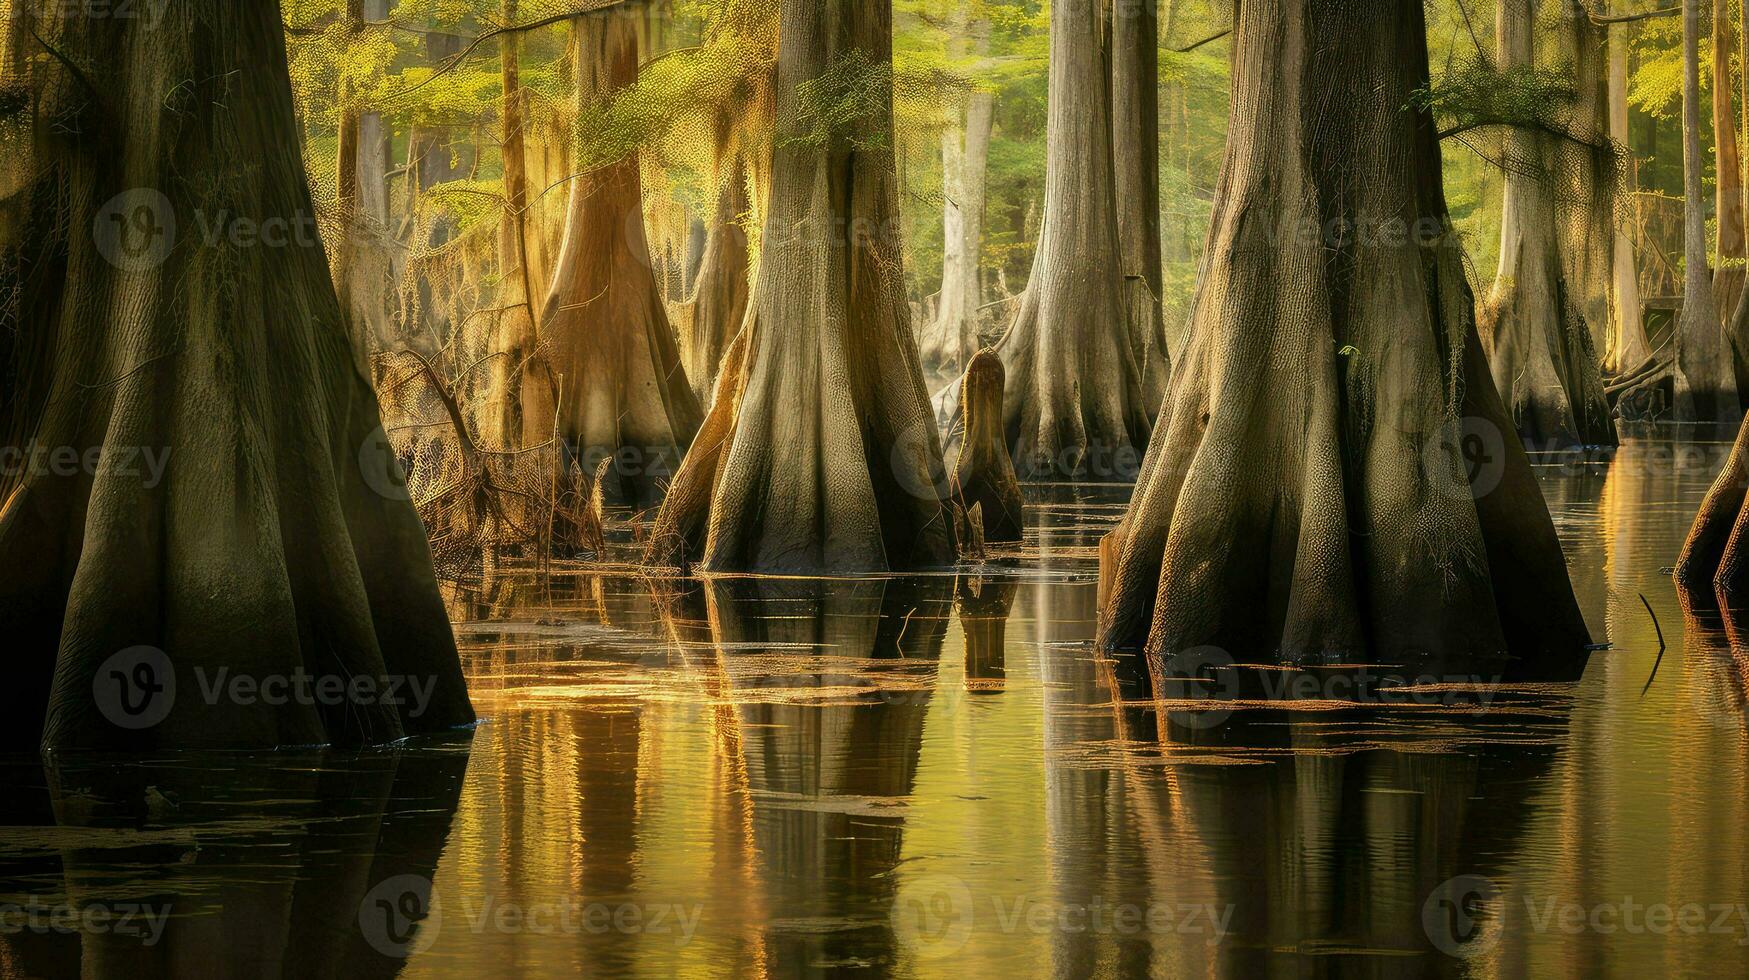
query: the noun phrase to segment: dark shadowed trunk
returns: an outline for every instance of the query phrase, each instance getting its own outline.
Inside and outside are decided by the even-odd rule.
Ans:
[[[1683,108],[1682,131],[1685,180],[1684,233],[1685,274],[1683,307],[1676,327],[1675,388],[1675,418],[1680,421],[1734,421],[1740,416],[1731,354],[1720,325],[1710,274],[1704,196],[1704,158],[1700,141],[1700,109],[1699,40],[1703,27],[1701,0],[1683,0]]]
[[[1115,180],[1120,257],[1123,263],[1125,308],[1136,359],[1141,369],[1144,406],[1150,417],[1159,409],[1169,374],[1162,303],[1163,287],[1159,137],[1159,23],[1154,0],[1131,2],[1117,0],[1111,7],[1111,86]]]
[[[1237,16],[1229,139],[1201,286],[1152,445],[1127,516],[1105,551],[1116,555],[1101,631],[1108,648],[1146,650],[1155,667],[1212,645],[1236,661],[1404,662],[1428,657],[1475,658],[1497,669],[1563,670],[1582,663],[1587,639],[1549,514],[1481,356],[1459,240],[1450,231],[1436,128],[1429,114],[1403,109],[1429,80],[1422,5],[1318,0],[1245,0]],[[1319,236],[1301,230],[1405,228],[1404,233]]]
[[[726,348],[744,323],[750,292],[750,240],[743,223],[749,217],[748,169],[740,152],[732,150],[720,169],[716,211],[711,221],[698,274],[689,333],[682,346],[686,373],[701,404],[708,404]]]
[[[1152,409],[1146,405],[1124,302],[1112,149],[1108,56],[1102,0],[1061,0],[1052,10],[1045,215],[1033,270],[1018,316],[997,348],[1007,369],[1008,393],[1005,426],[1022,479],[1064,477],[1099,480],[1131,480],[1148,442]]]
[[[698,560],[708,569],[778,572],[875,571],[940,565],[954,560],[954,543],[945,498],[947,481],[904,296],[890,97],[864,100],[868,112],[821,133],[809,108],[821,83],[882,86],[892,57],[891,10],[886,0],[781,0],[776,102],[778,129],[772,156],[767,228],[749,315],[726,357],[710,414],[668,497],[653,533],[651,560],[675,566]]]
[[[596,169],[572,183],[563,243],[541,321],[540,344],[560,393],[557,436],[585,474],[594,472],[601,459],[614,458],[605,490],[610,501],[647,508],[660,500],[662,485],[674,472],[700,424],[699,402],[688,384],[652,264],[644,229],[639,161],[634,155]],[[576,19],[579,100],[584,113],[595,108],[638,79],[637,16],[612,9]]]
[[[4,721],[12,748],[263,747],[331,742],[383,742],[473,719],[425,536],[382,432],[373,392],[355,366],[320,240],[298,142],[279,3],[188,0],[162,8],[165,20],[88,16],[50,4],[36,27],[65,61],[43,62],[33,140],[6,152],[29,159],[31,181],[15,192],[24,226],[5,230],[0,285],[17,338],[0,367],[9,387],[0,407],[0,445],[56,447],[92,465],[24,469],[0,478],[0,628],[18,651]],[[382,703],[246,702],[200,695],[222,667],[232,676],[405,678],[436,686],[425,711]],[[227,215],[261,224],[263,235],[203,238],[199,223]],[[288,224],[286,236],[265,233],[269,220]]]
[[[1715,607],[1727,613],[1734,630],[1742,631],[1749,620],[1749,543],[1749,510],[1745,506],[1749,488],[1749,419],[1745,419],[1725,465],[1703,501],[1676,565],[1674,577],[1688,607],[1705,609]]]
[[[1534,449],[1559,449],[1580,445],[1615,444],[1614,426],[1605,398],[1588,315],[1606,315],[1606,308],[1588,309],[1587,294],[1604,295],[1606,268],[1586,261],[1591,245],[1606,246],[1604,229],[1592,229],[1594,213],[1588,202],[1572,208],[1557,207],[1557,192],[1566,190],[1588,161],[1570,158],[1585,149],[1556,146],[1553,138],[1531,127],[1512,127],[1506,139],[1507,171],[1502,209],[1500,258],[1496,278],[1481,312],[1481,330],[1495,382],[1524,441]],[[1531,0],[1502,0],[1498,7],[1497,56],[1503,70],[1526,71],[1534,65],[1535,3]],[[1591,286],[1571,274],[1582,270],[1598,278]],[[1571,213],[1577,211],[1577,234],[1573,233]]]

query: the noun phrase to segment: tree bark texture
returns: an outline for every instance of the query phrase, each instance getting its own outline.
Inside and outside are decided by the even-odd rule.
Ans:
[[[1676,326],[1675,391],[1675,416],[1678,421],[1736,421],[1740,416],[1731,355],[1720,324],[1710,273],[1704,202],[1704,164],[1699,131],[1700,120],[1699,39],[1703,28],[1701,0],[1683,0],[1683,156],[1685,177],[1684,236],[1685,269],[1683,306]]]
[[[1159,19],[1154,1],[1116,0],[1111,5],[1111,78],[1113,158],[1115,168],[1119,251],[1123,265],[1125,305],[1132,345],[1141,371],[1144,406],[1150,417],[1159,410],[1170,371],[1164,330],[1161,222],[1159,95]]]
[[[1591,169],[1591,161],[1571,157],[1588,155],[1590,148],[1558,146],[1548,136],[1528,127],[1513,127],[1506,136],[1507,159],[1499,267],[1481,316],[1481,331],[1496,384],[1525,443],[1536,449],[1561,449],[1581,445],[1615,445],[1616,439],[1587,316],[1606,316],[1606,309],[1587,301],[1589,292],[1604,297],[1607,265],[1591,259],[1591,245],[1607,246],[1607,226],[1595,221],[1596,182],[1579,174]],[[1498,7],[1497,58],[1504,69],[1528,69],[1534,64],[1535,0],[1501,0]],[[1579,199],[1563,208],[1556,203],[1562,190]]]
[[[1001,360],[991,351],[981,352],[972,358],[963,378],[961,400],[966,430],[954,469],[953,492],[957,504],[967,512],[980,505],[985,539],[991,542],[1018,542],[1024,533],[1024,505],[1020,487],[1005,441],[1001,422],[1005,383]]]
[[[1728,0],[1715,0],[1712,4],[1712,74],[1711,97],[1716,166],[1715,209],[1719,266],[1714,275],[1714,286],[1717,308],[1728,321],[1738,305],[1745,278],[1744,259],[1749,253],[1749,241],[1746,237],[1744,183],[1731,67],[1735,51],[1735,32],[1730,22]],[[1736,360],[1743,361],[1743,354],[1737,353]]]
[[[879,571],[943,565],[954,561],[955,543],[946,504],[947,478],[903,290],[891,100],[829,132],[817,133],[807,108],[810,91],[846,68],[882,72],[892,58],[890,4],[860,0],[782,0],[774,141],[766,231],[748,318],[725,360],[713,408],[666,501],[652,538],[651,560],[682,567],[696,561],[708,570],[801,573]]]
[[[1509,674],[1582,665],[1588,640],[1546,506],[1492,381],[1478,340],[1460,242],[1449,227],[1436,126],[1428,113],[1403,109],[1429,80],[1423,7],[1348,0],[1246,0],[1237,13],[1229,138],[1201,285],[1151,448],[1125,520],[1107,550],[1117,552],[1102,621],[1102,641],[1110,649],[1144,649],[1156,669],[1209,645],[1238,661],[1412,662],[1470,660]]]
[[[279,3],[179,0],[165,5],[155,31],[143,19],[88,17],[70,7],[48,6],[36,29],[67,60],[44,64],[32,140],[9,151],[29,155],[33,179],[17,192],[23,225],[7,230],[0,274],[16,342],[0,351],[8,396],[0,405],[0,445],[54,447],[105,463],[72,471],[29,467],[0,481],[0,625],[18,653],[4,715],[9,745],[68,749],[258,748],[325,743],[379,743],[468,723],[473,717],[425,535],[383,434],[374,394],[355,364],[319,235],[298,141]],[[233,676],[404,677],[435,686],[426,711],[382,703],[283,703],[200,696],[222,668]],[[124,728],[100,705],[102,685],[141,679],[138,664],[116,669],[112,656],[153,647],[178,692],[156,725]],[[258,223],[263,235],[203,236],[200,225],[229,218]],[[147,449],[165,461],[154,477]]]
[[[700,404],[709,404],[725,351],[745,320],[751,288],[751,262],[749,237],[744,222],[750,218],[749,174],[742,153],[732,150],[720,176],[716,210],[708,230],[694,294],[690,331],[682,347],[686,371]]]
[[[563,444],[562,461],[575,460],[585,474],[592,473],[602,458],[614,458],[605,492],[610,502],[646,508],[656,504],[698,429],[702,412],[685,375],[644,230],[639,160],[633,155],[577,179],[571,187],[565,234],[541,320],[540,348],[560,393],[557,436]],[[586,109],[638,80],[637,17],[622,10],[612,9],[577,18],[576,25],[579,98]]]
[[[1109,64],[1102,0],[1064,0],[1054,6],[1051,23],[1046,192],[1043,222],[1032,275],[1017,317],[998,346],[1009,384],[1004,424],[1021,479],[1131,480],[1148,443],[1153,410],[1146,405],[1124,300],[1112,151]]]
[[[498,227],[497,264],[499,283],[487,349],[490,359],[480,376],[481,386],[472,399],[481,444],[492,452],[509,453],[544,442],[552,426],[550,395],[541,388],[547,385],[546,374],[535,365],[536,333],[533,303],[538,293],[530,244],[528,180],[523,87],[520,78],[520,33],[510,31],[499,36],[502,97],[499,113],[499,137],[502,166],[503,211]],[[502,22],[514,25],[519,15],[519,0],[502,0]]]
[[[1635,245],[1624,223],[1617,221],[1612,260],[1612,340],[1605,366],[1614,371],[1632,371],[1646,363],[1653,354],[1645,329]],[[1611,141],[1629,154],[1628,56],[1631,45],[1625,24],[1609,27],[1609,123]],[[1630,193],[1637,187],[1637,164],[1630,158],[1625,167],[1625,190]]]
[[[955,110],[955,120],[942,132],[943,186],[943,275],[936,318],[925,330],[921,353],[925,367],[938,375],[961,375],[980,346],[980,309],[983,303],[981,269],[990,144],[994,121],[995,93],[973,90],[962,110]],[[988,54],[988,23],[967,26],[965,30],[979,34],[972,48],[977,54]]]

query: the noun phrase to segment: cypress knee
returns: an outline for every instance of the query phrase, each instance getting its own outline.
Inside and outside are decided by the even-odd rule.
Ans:
[[[956,502],[967,512],[981,503],[986,542],[1019,542],[1023,537],[1023,503],[1019,483],[1004,438],[1002,416],[1004,405],[1005,371],[999,356],[987,349],[973,358],[962,382],[962,400],[965,429],[963,445],[953,476],[953,490]]]

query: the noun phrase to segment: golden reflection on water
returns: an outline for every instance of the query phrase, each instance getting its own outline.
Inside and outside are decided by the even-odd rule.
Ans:
[[[850,972],[915,976],[1555,976],[1749,974],[1749,863],[1740,832],[1749,818],[1749,659],[1702,617],[1685,616],[1666,573],[1719,456],[1632,441],[1609,463],[1544,468],[1542,476],[1593,635],[1607,641],[1578,684],[1431,687],[1432,704],[1355,707],[1324,699],[1209,705],[1151,698],[1132,664],[1094,654],[1095,541],[1122,511],[1117,490],[1050,488],[1023,555],[957,578],[819,581],[730,578],[682,587],[626,575],[508,573],[457,598],[455,615],[481,724],[468,752],[410,749],[352,760],[254,766],[245,779],[177,765],[12,767],[0,880],[7,895],[170,895],[178,910],[156,947],[78,936],[0,936],[0,973],[134,975],[214,964],[383,976],[790,976]],[[437,904],[391,955],[361,935],[379,882],[424,875]],[[1705,908],[1705,929],[1651,926],[1645,907]],[[1659,646],[1645,595],[1669,643],[1653,675]]]

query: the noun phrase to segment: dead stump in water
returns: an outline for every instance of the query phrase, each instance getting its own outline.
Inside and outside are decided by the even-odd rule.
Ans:
[[[953,493],[956,503],[968,513],[981,504],[985,542],[1017,542],[1023,538],[1023,503],[1019,483],[1004,437],[1003,423],[1005,372],[1001,359],[991,350],[983,350],[972,359],[963,378],[961,401],[964,423],[963,445],[953,476]]]

